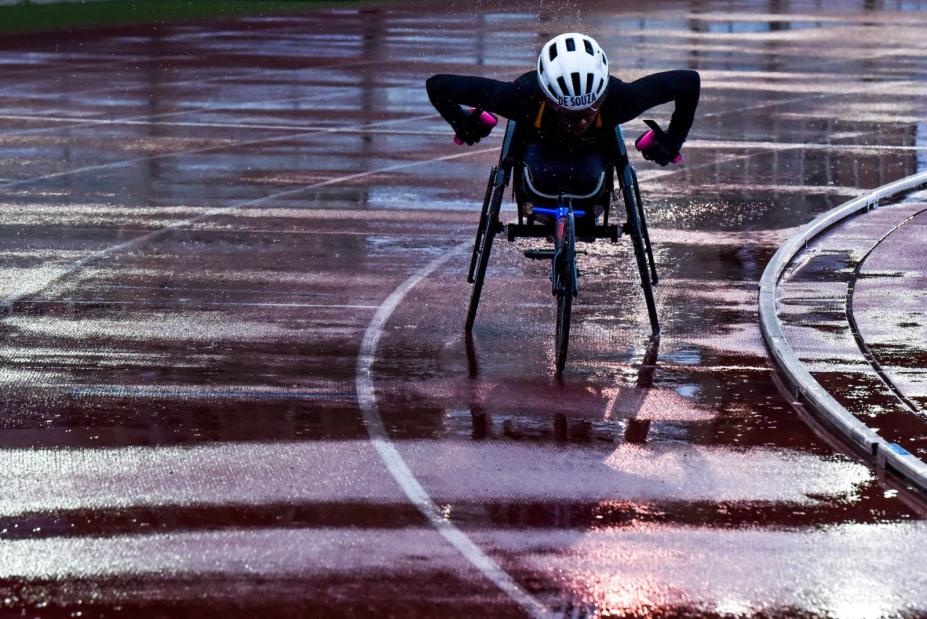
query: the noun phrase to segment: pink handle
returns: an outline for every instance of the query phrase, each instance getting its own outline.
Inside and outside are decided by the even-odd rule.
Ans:
[[[655,141],[655,135],[653,129],[641,136],[635,145],[639,151],[645,150],[651,146]]]
[[[496,117],[489,113],[485,111],[483,111],[480,116],[480,120],[483,125],[488,127],[491,129],[497,125],[498,121]],[[455,135],[453,139],[456,145],[463,145],[463,141]],[[476,111],[475,108],[470,108],[471,113]]]
[[[482,111],[480,118],[482,123],[490,128],[494,128],[497,124],[498,121],[496,117],[489,113],[490,112]]]
[[[656,139],[654,131],[650,130],[638,139],[635,145],[638,150],[641,151],[645,150],[650,147],[655,143]],[[678,164],[684,159],[680,153],[672,161],[673,164]]]

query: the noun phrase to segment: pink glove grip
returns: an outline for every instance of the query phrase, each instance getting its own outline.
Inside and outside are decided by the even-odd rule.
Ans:
[[[645,150],[653,144],[655,140],[654,135],[654,131],[651,130],[646,133],[637,141],[636,146],[639,151]]]
[[[497,118],[491,114],[485,111],[483,111],[480,116],[480,120],[483,125],[489,127],[490,129],[495,127],[497,124]],[[463,141],[455,135],[453,139],[456,145],[463,145]],[[470,108],[470,112],[475,112],[475,108]]]
[[[638,150],[641,151],[645,150],[650,147],[655,143],[656,138],[653,130],[650,130],[639,139],[635,145]],[[672,161],[673,164],[678,164],[684,159],[680,153]]]

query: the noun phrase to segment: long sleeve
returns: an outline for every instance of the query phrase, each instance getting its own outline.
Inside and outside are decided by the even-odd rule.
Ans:
[[[505,82],[482,77],[439,74],[426,80],[426,89],[431,102],[444,119],[453,124],[459,118],[459,105],[477,108],[507,118],[517,117],[520,108],[524,106],[524,95],[520,92],[523,88],[519,82]]]
[[[695,70],[675,70],[648,75],[625,86],[630,96],[620,112],[618,122],[625,122],[640,115],[647,109],[672,101],[676,104],[667,134],[676,144],[681,145],[685,140],[693,123],[700,92],[700,76]]]

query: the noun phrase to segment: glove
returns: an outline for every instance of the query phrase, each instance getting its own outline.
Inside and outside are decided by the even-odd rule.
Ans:
[[[480,114],[474,110],[462,111],[459,118],[451,124],[455,132],[457,138],[463,143],[470,145],[477,143],[484,137],[488,136],[491,132],[494,126],[483,121]]]
[[[655,162],[663,168],[670,163],[677,163],[682,160],[679,151],[679,147],[667,144],[665,134],[659,134],[653,130],[651,130],[640,136],[635,142],[635,146],[646,160]]]

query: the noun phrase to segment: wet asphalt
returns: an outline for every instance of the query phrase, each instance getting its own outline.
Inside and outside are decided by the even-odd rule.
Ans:
[[[302,15],[0,39],[0,328],[0,614],[35,616],[521,616],[544,609],[559,616],[916,616],[927,612],[927,530],[916,505],[802,421],[776,386],[757,322],[756,295],[763,266],[797,227],[863,191],[925,168],[926,4],[885,2],[706,2],[482,4],[329,9]],[[532,67],[537,48],[554,34],[574,29],[596,36],[626,81],[662,69],[693,68],[702,73],[702,99],[682,166],[663,169],[637,161],[661,278],[657,298],[664,336],[652,345],[629,242],[585,247],[567,371],[559,380],[553,372],[554,308],[544,264],[523,259],[524,244],[497,243],[472,339],[464,336],[467,259],[486,176],[499,150],[499,135],[470,150],[456,146],[424,94],[423,79],[436,72],[475,73],[509,80]],[[870,255],[875,271],[923,273],[923,243],[901,239],[886,256]],[[897,344],[884,329],[878,292],[859,287],[855,314],[884,352]],[[922,214],[894,234],[923,239]],[[647,129],[635,121],[624,128],[630,140]],[[666,122],[672,110],[659,108],[647,116]]]
[[[923,249],[925,215],[927,211],[923,192],[911,192],[877,209],[840,223],[804,248],[781,279],[779,291],[780,315],[786,336],[804,365],[822,386],[844,407],[887,440],[894,442],[923,460],[927,455],[927,406],[927,345],[927,297],[923,280],[927,263]]]

